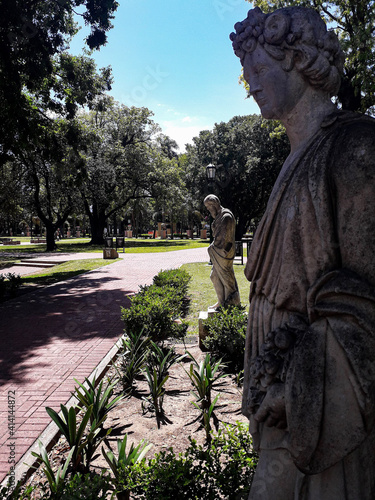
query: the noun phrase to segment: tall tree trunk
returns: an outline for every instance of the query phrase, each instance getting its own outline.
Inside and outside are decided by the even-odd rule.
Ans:
[[[90,214],[91,235],[91,239],[90,244],[95,245],[104,245],[104,231],[106,220],[105,214],[101,214],[100,216],[94,216],[94,214]]]
[[[46,240],[47,244],[46,251],[53,251],[57,249],[57,246],[55,242],[54,234],[56,229],[56,225],[52,223],[45,222],[46,230]]]

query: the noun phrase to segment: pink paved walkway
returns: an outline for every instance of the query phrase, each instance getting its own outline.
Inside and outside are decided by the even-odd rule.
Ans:
[[[207,261],[207,248],[152,254],[120,254],[123,260],[77,277],[28,294],[0,305],[0,331],[1,335],[0,358],[0,482],[9,471],[9,463],[15,451],[15,461],[22,463],[22,457],[50,422],[44,406],[49,406],[57,410],[68,401],[75,384],[73,378],[83,381],[92,372],[111,349],[122,333],[122,324],[120,318],[120,308],[129,304],[128,295],[137,291],[139,286],[152,283],[152,277],[162,269],[176,268],[185,263]],[[96,258],[96,254],[90,254],[90,258]]]

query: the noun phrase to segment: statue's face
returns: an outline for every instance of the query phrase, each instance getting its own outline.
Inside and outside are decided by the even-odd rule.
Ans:
[[[213,218],[217,218],[216,217],[220,210],[220,205],[217,204],[213,202],[209,201],[210,202],[206,202],[205,205],[207,209],[210,213]]]
[[[286,72],[278,61],[274,59],[258,44],[254,51],[246,54],[243,65],[244,71],[244,77],[250,87],[250,93],[254,98],[258,105],[264,118],[281,120],[286,119],[299,101],[307,88],[308,84],[304,78],[296,69]]]

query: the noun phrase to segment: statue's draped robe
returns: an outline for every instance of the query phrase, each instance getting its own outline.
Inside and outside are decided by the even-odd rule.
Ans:
[[[265,214],[255,235],[245,273],[251,283],[249,320],[245,360],[245,380],[243,398],[243,410],[250,418],[252,430],[261,450],[287,448],[299,472],[294,494],[284,499],[355,500],[375,499],[374,417],[375,413],[375,120],[347,113],[337,113],[325,120],[319,132],[300,155],[280,175],[271,194]],[[306,327],[301,327],[285,383],[287,431],[256,424],[250,416],[250,387],[256,385],[250,378],[250,363],[257,355],[267,333],[288,323],[294,325],[306,323]],[[366,460],[366,474],[361,473],[363,460]],[[337,489],[337,496],[329,497]]]
[[[226,295],[225,300],[231,300],[235,295],[235,303],[239,302],[238,286],[235,277],[233,269],[233,260],[235,256],[235,233],[236,221],[231,211],[224,207],[214,220],[212,224],[212,228],[214,239],[213,243],[209,246],[208,251],[213,267],[213,271],[219,279],[225,289]]]

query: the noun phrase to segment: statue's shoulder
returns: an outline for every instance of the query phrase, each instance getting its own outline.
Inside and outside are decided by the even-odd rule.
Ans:
[[[369,131],[370,133],[374,133],[375,129],[375,120],[373,117],[360,113],[348,111],[337,110],[337,111],[331,114],[324,119],[321,125],[322,129],[327,132],[344,134],[345,133],[361,133]]]
[[[375,119],[369,116],[357,113],[344,111],[340,111],[333,116],[327,118],[322,125],[323,134],[325,137],[321,143],[324,147],[321,148],[317,156],[321,155],[331,174],[332,178],[336,184],[351,184],[356,185],[370,183],[372,186],[375,179]]]
[[[227,208],[223,208],[222,213],[223,214],[221,214],[223,218],[234,218],[234,216],[232,212],[228,209]]]

